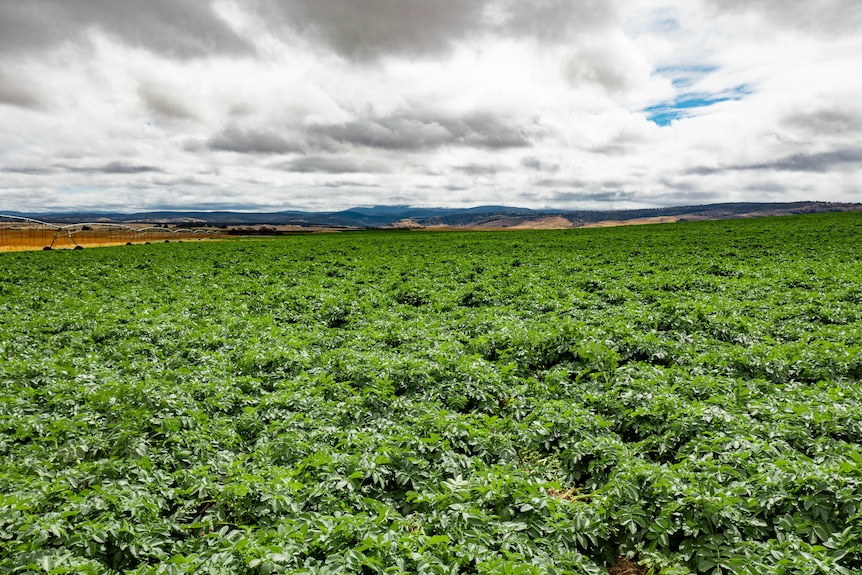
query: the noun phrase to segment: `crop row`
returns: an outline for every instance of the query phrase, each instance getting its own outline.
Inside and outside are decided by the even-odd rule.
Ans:
[[[862,570],[862,253],[862,218],[856,214],[552,232],[462,233],[375,232],[3,255],[0,264],[0,570],[17,573],[603,573],[619,553],[658,573],[854,573]]]

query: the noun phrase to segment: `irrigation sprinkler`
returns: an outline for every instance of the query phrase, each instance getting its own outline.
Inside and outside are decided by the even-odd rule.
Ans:
[[[41,246],[45,249],[51,249],[56,238],[59,226],[33,218],[4,214],[0,214],[0,240],[3,240],[0,244],[3,248],[13,248],[23,246],[30,246],[34,244]]]
[[[0,214],[0,250],[33,248],[52,249],[61,246],[72,246],[76,249],[81,249],[86,245],[111,245],[130,244],[136,241],[143,241],[181,237],[185,236],[210,237],[221,234],[218,230],[181,228],[173,229],[162,226],[153,226],[137,227],[125,224],[102,222],[84,222],[64,225],[54,224],[33,218],[6,214]]]
[[[123,243],[119,235],[124,232],[133,235],[136,228],[127,225],[111,223],[97,222],[86,222],[67,225],[59,228],[59,234],[55,236],[55,240],[62,235],[68,238],[77,248],[82,247],[82,243],[99,244],[106,243],[110,244],[117,243]],[[97,232],[99,230],[103,232],[107,238],[107,242],[98,241],[100,237]],[[81,242],[76,241],[76,235],[84,236]],[[86,242],[86,236],[90,236],[91,242]]]

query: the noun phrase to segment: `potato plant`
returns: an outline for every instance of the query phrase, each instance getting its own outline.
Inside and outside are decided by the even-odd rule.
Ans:
[[[455,573],[603,574],[621,553],[655,574],[862,573],[862,214],[845,213],[586,230],[461,233],[385,231],[0,255],[0,571],[11,573],[257,573]]]

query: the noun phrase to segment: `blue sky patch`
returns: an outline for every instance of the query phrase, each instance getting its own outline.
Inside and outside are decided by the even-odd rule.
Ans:
[[[692,111],[709,107],[719,103],[739,100],[746,95],[751,93],[750,86],[743,84],[733,88],[729,91],[717,94],[703,94],[691,93],[679,95],[670,102],[648,107],[642,110],[646,115],[648,120],[660,126],[667,126],[675,120],[691,116]]]
[[[718,67],[713,65],[681,65],[679,66],[666,66],[658,68],[654,71],[658,74],[665,76],[696,75],[701,76],[718,70]]]
[[[692,86],[699,79],[718,70],[718,66],[704,65],[689,65],[687,66],[668,66],[659,68],[655,70],[655,74],[669,78],[674,87],[682,89]]]

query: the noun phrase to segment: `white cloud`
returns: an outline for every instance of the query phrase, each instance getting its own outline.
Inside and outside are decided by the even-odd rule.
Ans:
[[[196,3],[66,0],[35,0],[19,11],[0,6],[0,206],[7,210],[92,209],[138,209],[187,206],[250,209],[330,209],[360,204],[473,205],[486,203],[568,208],[612,208],[728,201],[858,200],[862,168],[858,142],[862,141],[862,37],[857,32],[862,21],[858,2],[834,0],[797,6],[770,0],[636,0],[612,2],[473,0],[455,2],[312,0]]]

